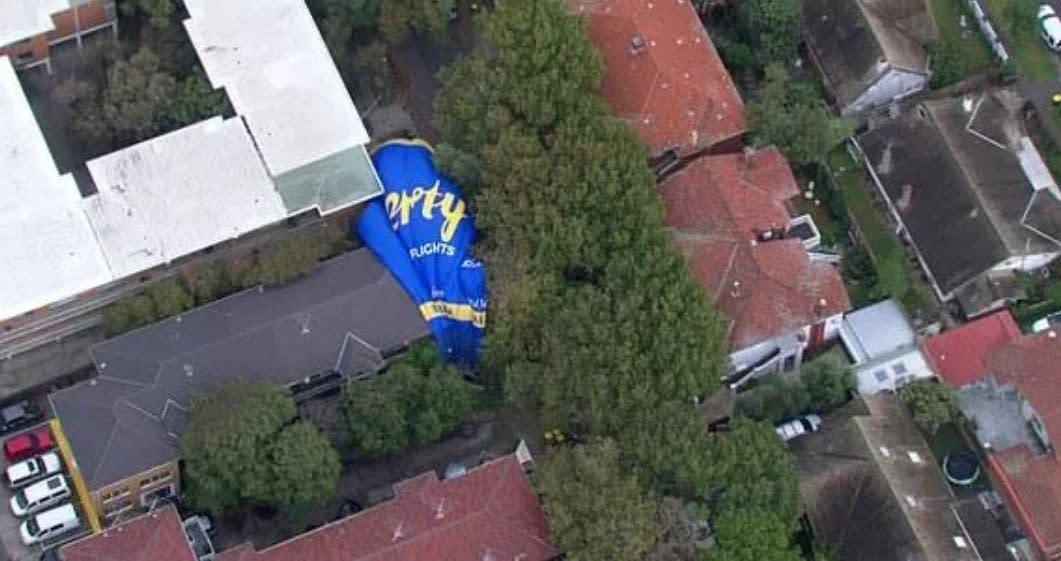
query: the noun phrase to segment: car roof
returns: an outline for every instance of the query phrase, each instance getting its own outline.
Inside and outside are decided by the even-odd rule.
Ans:
[[[1056,38],[1061,37],[1061,19],[1051,12],[1049,15],[1040,14],[1040,20],[1043,30],[1052,37]]]
[[[67,503],[58,507],[46,511],[36,515],[37,524],[42,528],[46,528],[58,523],[77,518],[77,515],[72,503]]]
[[[26,498],[31,501],[35,500],[37,497],[50,494],[53,490],[49,483],[56,480],[61,480],[61,486],[69,488],[66,482],[65,478],[61,473],[44,479],[38,482],[32,484],[22,490]]]
[[[25,416],[26,413],[22,403],[18,403],[0,409],[0,415],[6,420],[4,421]]]

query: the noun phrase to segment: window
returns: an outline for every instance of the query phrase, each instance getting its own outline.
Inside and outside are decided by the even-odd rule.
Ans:
[[[160,482],[170,480],[172,476],[172,471],[164,471],[155,473],[148,477],[140,481],[140,488],[152,486]]]
[[[908,456],[911,461],[916,464],[920,464],[924,462],[923,461],[919,453],[915,451],[910,450],[906,451]]]
[[[121,488],[102,493],[100,496],[101,502],[106,503],[112,501],[121,497],[127,497],[131,492],[126,488]]]
[[[881,369],[874,372],[874,375],[878,382],[885,382],[889,379],[889,375],[885,370]]]
[[[166,485],[166,486],[158,488],[146,493],[141,494],[140,502],[142,507],[149,507],[161,501],[168,499],[174,495],[174,490],[172,485]]]
[[[118,500],[112,501],[103,505],[103,511],[105,515],[112,516],[129,509],[133,506],[130,498],[126,496],[127,497],[122,497]]]
[[[894,365],[893,364],[892,369],[895,375],[902,375],[906,373],[907,369],[903,363],[898,363]]]

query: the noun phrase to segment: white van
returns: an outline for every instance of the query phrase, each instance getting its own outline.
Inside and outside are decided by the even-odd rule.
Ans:
[[[58,454],[50,452],[15,464],[8,467],[5,473],[9,487],[14,489],[46,476],[60,472],[62,467]]]
[[[20,517],[35,513],[58,504],[71,496],[71,491],[66,480],[63,475],[55,475],[44,480],[33,484],[15,493],[10,500],[11,509],[15,515]]]
[[[22,541],[26,546],[51,539],[80,527],[81,523],[72,504],[68,503],[31,517],[20,525],[20,533]]]

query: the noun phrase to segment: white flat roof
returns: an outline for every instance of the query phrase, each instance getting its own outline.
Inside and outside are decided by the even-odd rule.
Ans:
[[[270,172],[274,177],[334,154],[369,142],[369,137],[318,30],[303,0],[255,0],[251,1],[183,0],[190,17],[184,24],[210,81],[215,88],[224,87],[236,113],[245,119]]]
[[[111,276],[88,221],[81,209],[81,197],[73,178],[59,173],[9,59],[0,56],[0,192],[0,319],[6,319],[67,298],[111,281]]]
[[[50,15],[71,8],[70,0],[0,0],[0,46],[5,46],[55,29]]]
[[[87,162],[87,166],[98,192],[84,199],[84,210],[92,224],[111,270],[116,278],[135,274],[284,219],[288,214],[265,169],[241,120],[215,117]]]

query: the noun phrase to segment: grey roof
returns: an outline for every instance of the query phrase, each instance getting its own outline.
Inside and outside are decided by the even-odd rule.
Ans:
[[[850,342],[852,348],[850,350],[858,363],[867,362],[881,358],[901,349],[914,346],[917,341],[916,333],[902,309],[895,300],[889,299],[845,314],[843,327],[846,340]]]
[[[984,93],[979,96],[927,101],[864,133],[858,140],[943,294],[948,296],[959,287],[1011,256],[1059,250],[1058,244],[1024,224],[1026,213],[1046,232],[1061,232],[1060,217],[1043,212],[1061,204],[1056,199],[1057,186],[1042,185],[1053,180],[1041,177],[1040,166],[1028,162],[1042,163],[1037,151],[1027,138],[1019,115],[1024,102],[1014,91],[1002,89]]]
[[[817,59],[833,94],[843,107],[856,100],[862,92],[876,81],[884,63],[894,67],[921,73],[928,73],[928,59],[921,45],[935,38],[937,31],[925,0],[803,0],[803,19],[807,40]]]
[[[415,304],[368,250],[358,250],[329,261],[307,276],[282,286],[252,289],[97,345],[91,351],[99,377],[52,394],[51,400],[88,486],[93,490],[178,457],[177,438],[184,425],[184,413],[192,396],[207,391],[228,380],[271,381],[287,385],[311,376],[337,370],[348,376],[378,368],[385,357],[429,333]]]
[[[958,502],[952,505],[952,509],[961,521],[966,532],[971,539],[982,561],[1012,561],[1013,557],[1006,546],[1002,529],[978,498],[970,498]]]
[[[865,400],[855,400],[838,414],[824,420],[822,430],[793,441],[801,492],[816,540],[835,548],[838,558],[847,561],[973,561],[977,558],[972,548],[959,548],[954,536],[968,538],[950,507],[953,498],[926,442],[895,396],[880,394]],[[865,405],[869,414],[857,410]]]

